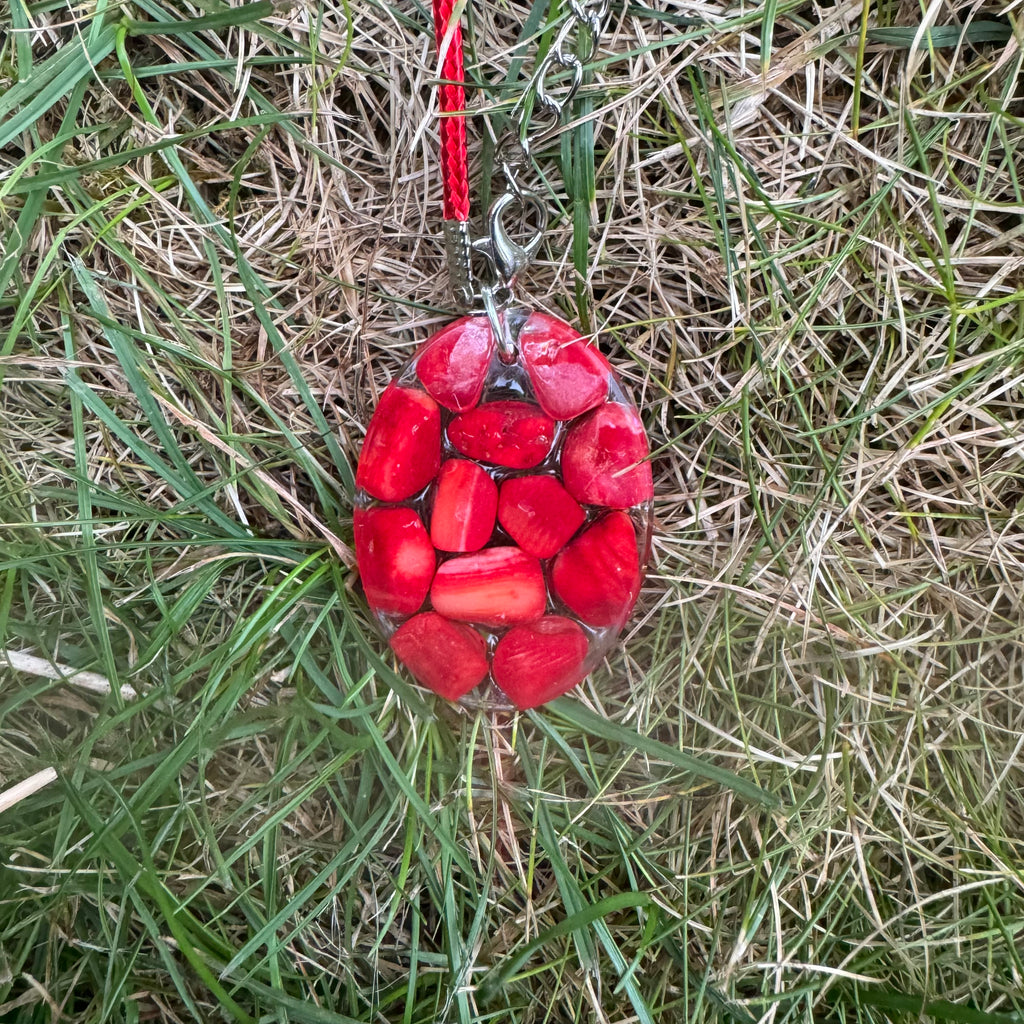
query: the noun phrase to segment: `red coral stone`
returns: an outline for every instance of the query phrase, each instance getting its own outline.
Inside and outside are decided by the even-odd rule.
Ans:
[[[551,573],[552,586],[557,597],[584,622],[595,627],[621,627],[629,616],[640,590],[641,578],[636,537],[632,522],[625,512],[613,511],[601,518],[567,545],[555,558]]]
[[[417,611],[423,604],[433,579],[436,562],[436,554],[423,523],[414,510],[406,508],[372,508],[354,512],[354,539],[357,562],[368,604],[376,611],[387,614],[407,615]]]
[[[424,612],[406,621],[391,637],[390,646],[415,678],[421,683],[448,700],[456,700],[480,683],[488,671],[486,641],[471,626],[450,621],[435,612]]]
[[[597,348],[589,344],[573,327],[561,320],[543,313],[532,313],[526,322],[518,339],[523,360],[538,402],[543,410],[557,421],[574,418],[604,402],[608,397],[611,366]]]
[[[542,462],[550,450],[554,437],[554,422],[533,404],[514,401],[495,401],[481,405],[471,411],[457,416],[448,427],[448,436],[452,444],[467,457],[490,463],[518,469],[532,468]]]
[[[562,474],[566,489],[578,502],[624,509],[649,501],[653,496],[652,470],[648,461],[649,447],[639,416],[632,408],[616,403],[608,403],[596,409],[572,427],[567,436],[562,454]]]
[[[441,614],[457,620],[498,627],[532,621],[542,616],[547,602],[544,578],[539,561],[515,547],[491,547],[476,554],[460,556],[446,561],[438,568],[431,591],[432,607]]]
[[[373,497],[385,501],[401,501],[423,489],[437,473],[440,461],[440,410],[430,395],[392,383],[385,389],[368,428],[357,470],[356,483]]]
[[[495,682],[520,710],[536,707],[564,693],[579,683],[585,676],[584,664],[588,649],[586,634],[576,622],[562,616],[546,616],[535,622],[514,627],[498,642],[493,659],[492,672]]]
[[[498,487],[485,470],[475,463],[459,459],[451,459],[444,463],[439,474],[430,527],[431,540],[437,549],[453,552],[466,552],[480,550],[489,539],[494,528],[498,497]]]
[[[488,368],[494,348],[494,340],[487,318],[468,316],[459,319],[443,328],[424,343],[417,357],[416,368],[420,381],[435,400],[452,411],[463,412],[476,406],[480,400]]]
[[[504,528],[524,551],[541,559],[552,557],[572,536],[585,520],[585,512],[554,477],[546,476],[526,476],[505,480],[501,486],[498,505],[498,518]]]

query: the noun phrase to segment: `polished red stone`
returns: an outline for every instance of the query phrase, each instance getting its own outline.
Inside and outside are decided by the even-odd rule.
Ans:
[[[448,427],[448,438],[458,451],[470,458],[497,465],[518,469],[532,468],[544,460],[551,448],[554,438],[554,422],[534,404],[516,401],[497,401],[481,404],[471,411],[457,416]]]
[[[428,394],[392,383],[385,390],[369,425],[358,464],[356,484],[375,498],[392,502],[405,500],[423,489],[436,475],[440,462],[441,421],[437,404]]]
[[[357,564],[367,598],[400,661],[417,681],[448,700],[457,700],[489,678],[519,708],[533,708],[571,689],[610,648],[638,598],[653,486],[643,425],[605,358],[571,326],[543,313],[511,317],[520,357],[511,363],[499,362],[487,317],[464,317],[436,332],[385,392],[368,429],[357,473],[354,537]]]
[[[417,373],[425,388],[438,403],[455,412],[463,412],[475,407],[480,399],[494,347],[493,335],[486,317],[466,316],[451,323],[427,340],[419,352],[416,365]]]
[[[498,516],[500,523],[522,550],[541,559],[551,558],[569,540],[585,520],[585,512],[553,476],[525,476],[508,479],[501,484],[498,505]]]
[[[441,564],[436,573],[430,594],[434,609],[443,615],[458,620],[497,628],[535,620],[544,614],[546,602],[545,582],[539,561],[515,547],[503,546],[453,558]]]
[[[546,616],[532,623],[516,626],[503,636],[496,647],[492,664],[492,673],[496,683],[520,710],[536,707],[566,692],[578,684],[585,676],[584,666],[588,650],[588,640],[583,630],[574,620],[561,616]]]
[[[490,538],[494,528],[498,501],[498,487],[484,469],[474,462],[461,459],[451,459],[444,463],[438,476],[430,527],[431,541],[440,550],[450,552],[467,552],[479,550]]]
[[[523,361],[539,404],[546,413],[556,420],[572,419],[603,403],[608,397],[612,368],[602,354],[567,323],[544,313],[535,312],[530,315],[520,334],[519,342]]]
[[[456,700],[479,684],[489,672],[486,642],[476,630],[465,624],[453,622],[434,612],[424,612],[409,619],[398,628],[390,640],[390,646],[415,678],[421,683],[448,700]]]
[[[354,516],[354,539],[357,562],[368,603],[374,610],[391,615],[407,615],[418,611],[423,604],[434,576],[436,561],[436,553],[421,519],[414,510],[402,507],[392,508],[376,508],[355,511]]]
[[[586,624],[596,627],[622,627],[631,612],[640,590],[641,578],[636,533],[631,519],[625,512],[613,511],[602,517],[573,540],[555,557],[550,574],[555,595]]]
[[[619,509],[626,509],[649,501],[653,496],[652,470],[648,460],[649,449],[643,426],[636,411],[622,404],[610,402],[597,408],[572,426],[566,438],[562,453],[561,465],[564,484],[569,493],[579,502]]]

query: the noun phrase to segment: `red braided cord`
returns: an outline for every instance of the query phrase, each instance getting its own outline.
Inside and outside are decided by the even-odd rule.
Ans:
[[[444,192],[444,219],[462,221],[469,220],[469,191],[465,120],[461,115],[465,108],[463,52],[461,26],[456,20],[448,45],[444,51],[441,67],[441,78],[446,82],[439,87],[441,118],[440,126],[441,164]],[[433,11],[436,41],[439,52],[443,49],[456,0],[433,0]]]

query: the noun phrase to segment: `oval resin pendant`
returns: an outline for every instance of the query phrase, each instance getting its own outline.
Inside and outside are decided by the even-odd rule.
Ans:
[[[354,538],[357,563],[368,604],[395,654],[417,681],[449,700],[461,700],[489,679],[513,705],[523,709],[540,705],[579,684],[615,643],[637,600],[650,548],[653,488],[648,443],[637,410],[607,360],[570,325],[548,314],[512,309],[501,318],[517,353],[511,364],[503,361],[486,315],[464,316],[429,338],[384,392],[369,425],[357,470]]]

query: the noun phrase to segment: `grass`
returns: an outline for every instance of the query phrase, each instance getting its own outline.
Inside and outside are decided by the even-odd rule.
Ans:
[[[374,638],[350,563],[352,470],[375,398],[425,335],[451,315],[443,289],[430,35],[425,8],[382,0],[291,4],[11,2],[0,57],[0,721],[0,1019],[14,1021],[509,1022],[1020,1022],[1024,1007],[1023,545],[1024,320],[1019,19],[994,5],[749,5],[617,5],[572,119],[534,148],[554,219],[546,250],[522,287],[532,302],[601,331],[601,345],[640,398],[656,458],[656,550],[640,608],[622,646],[578,692],[518,717],[445,705],[408,683]],[[554,7],[516,2],[472,7],[475,186],[494,155],[485,131],[518,95],[509,68],[527,68],[550,39]]]

